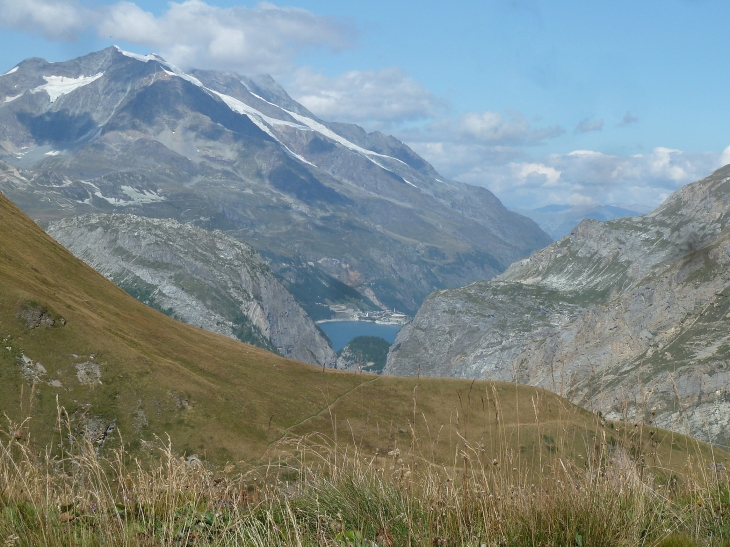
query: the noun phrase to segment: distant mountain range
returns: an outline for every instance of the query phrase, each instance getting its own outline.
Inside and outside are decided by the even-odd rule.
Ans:
[[[515,211],[532,219],[556,241],[571,232],[582,220],[587,219],[606,221],[618,218],[639,216],[650,212],[651,208],[635,204],[627,205],[583,205],[573,206],[565,204],[553,204],[535,209],[515,209]]]
[[[720,443],[730,444],[730,165],[706,178],[677,190],[659,208],[647,215],[604,222],[586,219],[562,239],[516,263],[497,278],[457,289],[434,292],[425,302],[412,323],[402,329],[390,351],[385,373],[393,374],[510,380],[545,387],[608,417],[644,421]]]
[[[51,220],[91,213],[123,213],[174,220],[209,230],[217,229],[253,245],[309,314],[319,319],[328,316],[330,303],[346,302],[366,309],[381,306],[414,313],[426,295],[437,288],[454,287],[499,274],[512,262],[549,243],[550,239],[532,220],[506,209],[489,190],[445,179],[402,142],[380,133],[368,133],[354,125],[325,122],[291,99],[269,76],[244,77],[230,73],[197,70],[186,73],[155,55],[139,56],[114,47],[66,62],[51,63],[35,58],[23,61],[0,79],[0,189],[35,219]]]

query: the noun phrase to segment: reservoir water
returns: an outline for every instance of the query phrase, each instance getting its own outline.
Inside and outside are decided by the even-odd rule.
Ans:
[[[403,325],[383,325],[368,321],[334,321],[330,322],[317,323],[318,325],[327,335],[331,341],[333,349],[337,352],[343,348],[354,338],[358,336],[377,336],[383,338],[391,344],[395,341],[396,336]]]

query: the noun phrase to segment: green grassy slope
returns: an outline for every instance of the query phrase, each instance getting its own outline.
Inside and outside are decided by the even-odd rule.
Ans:
[[[550,447],[550,440],[563,435],[567,451],[576,456],[602,434],[600,425],[590,414],[549,393],[526,386],[450,380],[380,377],[332,371],[290,361],[257,348],[176,321],[142,304],[66,251],[0,194],[0,410],[16,421],[32,415],[30,430],[39,449],[51,440],[57,417],[56,401],[68,411],[71,426],[102,442],[105,449],[119,445],[119,431],[131,449],[142,449],[145,440],[169,435],[177,451],[199,454],[212,462],[240,461],[252,463],[274,452],[276,441],[295,434],[324,433],[342,443],[357,443],[366,451],[414,448],[432,461],[453,461],[455,445],[466,440],[486,446],[500,435],[519,453],[531,455]],[[670,461],[666,442],[656,450],[663,462]],[[641,439],[649,443],[649,427]],[[684,440],[682,452],[693,448]]]

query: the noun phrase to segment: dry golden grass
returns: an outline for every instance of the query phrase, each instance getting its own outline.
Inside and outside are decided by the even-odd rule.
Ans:
[[[351,443],[342,444],[320,434],[286,439],[274,447],[278,457],[241,473],[177,456],[172,446],[158,439],[151,444],[152,453],[146,460],[118,449],[101,457],[92,442],[75,438],[65,411],[59,407],[52,449],[39,454],[31,439],[28,424],[9,421],[0,434],[0,540],[6,545],[268,545],[394,546],[398,545],[547,546],[730,546],[730,483],[715,460],[705,460],[698,446],[670,471],[643,464],[654,453],[638,454],[632,429],[624,429],[612,445],[605,436],[595,440],[584,459],[567,458],[575,443],[572,423],[558,421],[551,444],[540,449],[542,466],[538,474],[514,447],[508,425],[496,425],[491,449],[456,438],[453,464],[439,464],[405,448],[370,456]],[[543,426],[538,410],[534,431],[521,433],[530,437]],[[432,439],[413,438],[412,447],[428,445]],[[596,418],[596,429],[612,429]],[[495,403],[500,407],[502,396],[495,392]]]

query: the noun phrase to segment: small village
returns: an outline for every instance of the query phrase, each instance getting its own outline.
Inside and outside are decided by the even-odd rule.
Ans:
[[[404,325],[409,322],[412,318],[406,314],[400,312],[395,309],[391,310],[383,310],[364,312],[358,309],[339,304],[330,305],[330,309],[335,313],[335,317],[322,321],[318,321],[318,323],[341,321],[368,321],[383,325]]]
[[[358,320],[363,321],[373,321],[379,324],[396,324],[401,325],[406,324],[410,319],[409,315],[399,312],[395,308],[391,311],[387,310],[383,311],[377,311],[362,313],[358,314]]]

